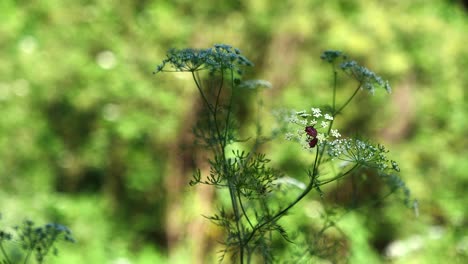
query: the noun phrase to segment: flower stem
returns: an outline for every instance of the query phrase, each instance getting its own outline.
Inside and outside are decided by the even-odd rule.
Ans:
[[[333,91],[332,108],[334,112],[336,108],[336,95],[337,79],[337,74],[338,74],[335,68],[335,66],[336,65],[332,64],[333,72],[333,77],[334,75],[333,82]]]
[[[318,186],[321,186],[329,183],[344,177],[358,167],[358,164],[355,164],[354,166],[344,173],[341,174],[329,179],[322,181],[321,180],[319,184],[318,182]]]
[[[340,113],[352,100],[358,92],[360,90],[362,83],[359,83],[359,84],[357,88],[352,95],[338,110],[333,113],[333,117],[334,117]]]
[[[0,249],[5,259],[6,263],[7,264],[12,264],[12,263],[9,259],[7,254],[4,248],[2,243],[0,241]]]
[[[272,217],[264,222],[260,224],[259,224],[254,228],[253,229],[248,238],[245,239],[244,244],[246,245],[253,237],[256,232],[257,231],[264,226],[278,219],[285,214],[293,207],[305,197],[313,188],[315,183],[315,179],[317,175],[318,171],[316,168],[319,164],[318,163],[318,149],[317,147],[316,159],[315,157],[314,165],[314,169],[313,169],[310,181],[305,190],[291,203],[286,207],[277,213]]]

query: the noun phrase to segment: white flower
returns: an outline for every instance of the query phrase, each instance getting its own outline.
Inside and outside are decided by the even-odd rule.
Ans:
[[[318,133],[317,137],[316,137],[320,143],[321,142],[322,142],[326,140],[327,139],[325,135],[326,134],[320,133]]]
[[[342,137],[341,136],[341,134],[337,131],[339,130],[333,129],[331,129],[331,135],[336,138]]]
[[[333,120],[333,117],[331,115],[327,114],[326,115],[325,113],[324,118],[328,120]]]
[[[310,121],[310,125],[314,126],[315,125],[317,124],[317,120],[315,119],[314,119]]]
[[[291,123],[293,123],[297,124],[299,122],[299,118],[298,120],[297,116],[292,116],[287,120]]]
[[[308,124],[307,120],[303,120],[299,121],[302,125],[306,126]]]
[[[321,127],[324,128],[328,127],[328,122],[324,121],[321,122]]]
[[[289,132],[285,134],[285,139],[289,141],[293,139],[292,138],[294,137],[294,134],[290,132]]]
[[[313,112],[313,116],[318,118],[318,117],[322,116],[321,111],[319,108],[311,108],[312,112]]]

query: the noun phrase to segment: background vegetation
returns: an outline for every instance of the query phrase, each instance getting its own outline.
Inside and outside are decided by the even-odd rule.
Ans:
[[[391,157],[399,161],[403,177],[419,202],[419,218],[400,203],[390,200],[382,206],[358,210],[341,219],[340,227],[348,238],[346,242],[350,263],[445,263],[448,259],[454,263],[466,263],[468,256],[467,208],[468,166],[468,102],[467,98],[468,34],[468,12],[461,2],[436,0],[394,1],[337,0],[277,1],[256,0],[252,1],[120,1],[22,1],[2,0],[0,4],[0,204],[2,226],[12,226],[28,217],[39,223],[57,221],[71,228],[78,243],[65,246],[49,263],[198,263],[215,261],[219,230],[202,216],[213,212],[214,191],[203,187],[189,188],[188,183],[194,167],[203,166],[203,152],[192,147],[191,129],[199,100],[196,90],[187,74],[153,76],[151,73],[170,47],[209,47],[216,43],[227,43],[239,48],[257,65],[246,77],[268,80],[274,87],[260,94],[266,109],[294,108],[299,110],[322,104],[330,84],[330,69],[319,58],[322,51],[328,49],[342,50],[383,77],[389,79],[394,91],[390,97],[377,94],[372,99],[361,95],[359,103],[352,106],[340,125],[341,131],[377,138],[391,150]],[[277,167],[300,179],[305,161],[298,158],[296,147],[280,139],[264,148]],[[290,215],[292,225],[307,227],[314,222],[315,197],[311,197]],[[257,102],[250,94],[244,99],[246,117]],[[325,190],[330,193],[342,191],[338,185]],[[265,119],[271,118],[266,110]]]

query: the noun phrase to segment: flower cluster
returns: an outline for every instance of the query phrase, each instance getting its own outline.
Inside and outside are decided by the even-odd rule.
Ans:
[[[54,243],[59,239],[63,239],[68,242],[75,242],[71,234],[70,230],[66,227],[62,225],[54,223],[49,223],[42,227],[34,227],[34,223],[32,221],[26,220],[22,226],[15,227],[19,236],[19,237],[24,249],[34,251],[36,259],[39,263],[42,263],[45,257],[49,253],[51,248],[53,250],[53,254],[57,254],[58,250],[54,247]]]
[[[330,134],[332,137],[337,138],[341,137],[341,134],[336,129],[332,129],[329,131],[326,129],[330,126],[330,122],[335,118],[329,113],[325,113],[319,108],[311,108],[310,113],[305,110],[301,111],[293,111],[287,119],[287,122],[301,126],[301,129],[296,130],[295,133],[291,132],[286,133],[286,140],[294,140],[300,142],[304,149],[309,149],[313,148],[318,144],[322,143],[328,140]]]
[[[356,61],[345,61],[340,66],[343,71],[347,73],[353,77],[362,84],[364,89],[368,90],[373,95],[376,86],[384,88],[388,93],[391,93],[391,88],[388,82],[389,81],[385,81],[379,76],[365,67],[358,65]]]
[[[396,171],[400,171],[398,165],[395,161],[389,160],[386,156],[387,151],[384,146],[380,145],[376,146],[368,142],[362,140],[356,139],[336,139],[327,143],[327,148],[329,156],[333,159],[336,158],[350,163],[359,164],[364,166],[378,169],[382,171],[389,169],[392,169]]]
[[[361,83],[363,88],[367,90],[372,94],[374,93],[376,87],[381,87],[385,89],[389,93],[391,93],[391,88],[388,82],[389,81],[385,81],[379,76],[365,67],[359,65],[356,61],[350,60],[349,61],[347,57],[342,51],[328,50],[321,55],[321,59],[329,63],[333,63],[340,58],[344,61],[340,65],[341,70],[348,74],[354,78]]]
[[[209,70],[210,73],[221,72],[228,69],[233,71],[240,75],[242,74],[241,66],[253,66],[253,63],[245,57],[241,55],[241,51],[236,48],[233,49],[230,45],[222,44],[215,44],[214,47],[205,49],[194,49],[190,48],[182,49],[172,49],[168,51],[166,59],[156,67],[155,74],[164,71],[189,72],[193,72],[203,70]],[[165,68],[168,63],[174,70],[166,70]]]
[[[344,52],[333,50],[326,50],[328,51],[324,51],[322,55],[320,57],[321,59],[326,61],[330,63],[332,63],[337,59],[342,56],[344,60],[345,58],[346,60],[346,56],[342,53]]]

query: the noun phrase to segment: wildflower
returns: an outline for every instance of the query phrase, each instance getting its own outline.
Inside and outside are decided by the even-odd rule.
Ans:
[[[320,142],[322,142],[326,141],[327,137],[326,138],[325,134],[321,133],[318,133],[317,138]]]
[[[324,121],[321,122],[321,127],[324,128],[328,127],[328,122]]]
[[[330,63],[334,62],[333,61],[341,56],[345,57],[341,51],[332,50],[328,50],[324,52],[323,53],[320,57],[321,59],[326,61]]]
[[[307,125],[308,121],[307,123],[307,120],[302,120],[301,119],[300,124],[305,125]]]
[[[389,161],[386,156],[387,150],[381,145],[376,146],[368,142],[357,139],[336,139],[328,143],[328,154],[333,158],[337,158],[341,160],[362,165],[364,166],[378,169],[382,171],[392,168],[396,171],[400,169],[396,167],[396,163]]]
[[[332,130],[330,131],[332,136],[336,138],[342,137],[341,136],[341,134],[337,131],[339,130],[334,129],[330,129]]]
[[[311,108],[312,112],[313,112],[313,116],[317,118],[321,116],[322,116],[321,111],[319,108]]]
[[[293,136],[294,138],[294,134],[290,132],[288,132],[287,134],[286,132],[285,139],[289,141],[292,140]]]
[[[331,115],[327,114],[325,114],[324,117],[326,120],[331,120],[329,121],[333,120],[333,117]]]
[[[289,117],[288,120],[290,123],[295,123],[295,124],[299,123],[299,118],[298,120],[297,116],[293,115]]]
[[[391,162],[392,166],[393,169],[398,172],[400,171],[400,169],[398,165],[395,161],[392,160]]]
[[[342,70],[354,78],[362,84],[362,88],[366,89],[370,93],[374,95],[375,87],[381,87],[385,89],[389,93],[391,93],[391,88],[388,82],[389,81],[385,81],[379,76],[365,67],[358,65],[356,61],[344,61],[340,66]]]
[[[168,51],[166,60],[165,58],[161,64],[156,67],[155,73],[166,71],[171,71],[164,69],[168,63],[173,69],[172,71],[183,72],[193,72],[203,70],[207,70],[211,73],[222,72],[225,70],[231,70],[240,74],[242,74],[241,66],[253,66],[253,63],[240,54],[240,50],[236,49],[233,51],[231,46],[223,44],[215,44],[213,48],[201,49],[194,49],[190,48],[182,49],[172,49]],[[261,85],[270,86],[265,83],[261,83]]]

